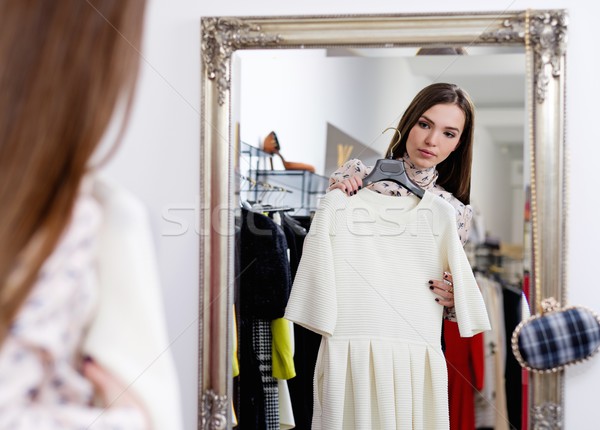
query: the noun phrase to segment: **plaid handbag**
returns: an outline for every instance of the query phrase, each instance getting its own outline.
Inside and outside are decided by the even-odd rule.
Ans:
[[[543,313],[532,317],[520,323],[515,329],[512,336],[512,349],[515,356],[520,365],[528,370],[538,373],[545,373],[556,372],[570,365],[582,362],[592,357],[600,348],[600,317],[592,311],[584,307],[578,306],[572,306],[561,308],[554,298],[549,298],[542,302]]]

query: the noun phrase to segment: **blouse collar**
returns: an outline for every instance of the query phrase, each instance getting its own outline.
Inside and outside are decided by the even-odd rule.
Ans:
[[[435,166],[423,169],[417,167],[410,159],[407,152],[402,158],[404,162],[406,171],[410,179],[423,189],[427,190],[432,188],[436,183],[438,177],[438,173]]]

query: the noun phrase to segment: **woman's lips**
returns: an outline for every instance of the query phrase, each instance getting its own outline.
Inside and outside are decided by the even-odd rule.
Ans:
[[[431,152],[427,151],[428,150],[419,149],[420,154],[427,158],[433,157],[436,155]]]

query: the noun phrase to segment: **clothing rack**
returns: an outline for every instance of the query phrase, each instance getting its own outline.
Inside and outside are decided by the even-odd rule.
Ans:
[[[249,189],[246,190],[242,189],[239,191],[255,191],[258,189],[263,192],[279,192],[292,193],[293,191],[281,186],[271,184],[265,181],[258,181],[250,177],[240,174],[239,176],[241,180],[247,181],[251,185]]]
[[[276,204],[274,205],[267,202],[263,202],[263,198],[269,193],[292,193],[292,191],[280,186],[274,185],[264,181],[258,181],[250,177],[240,174],[239,175],[240,180],[245,181],[240,186],[240,206],[250,210],[266,212],[281,211],[289,211],[294,209],[286,205]],[[242,193],[246,193],[246,197],[252,196],[253,200],[248,199],[241,196]],[[247,189],[243,186],[246,182],[251,185]],[[277,200],[280,202],[284,199],[278,198]]]

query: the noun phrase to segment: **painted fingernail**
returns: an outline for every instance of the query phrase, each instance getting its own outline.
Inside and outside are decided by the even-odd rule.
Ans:
[[[438,302],[439,302],[439,298],[435,298],[435,301]]]
[[[91,356],[87,355],[86,354],[83,358],[83,362],[89,363],[93,362],[93,360]]]
[[[360,186],[359,185],[358,190],[362,189],[362,186]]]
[[[429,286],[429,289],[432,290],[435,288],[433,286]]]
[[[433,281],[431,280],[427,282],[430,284],[433,284]]]

